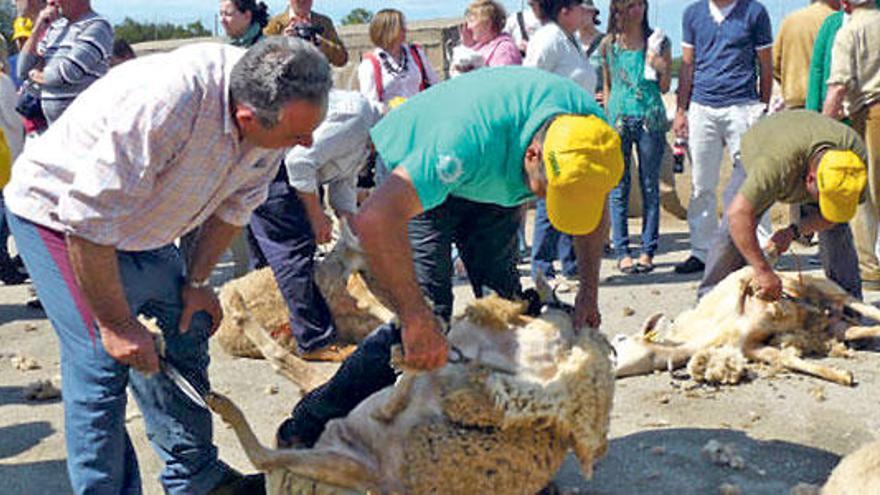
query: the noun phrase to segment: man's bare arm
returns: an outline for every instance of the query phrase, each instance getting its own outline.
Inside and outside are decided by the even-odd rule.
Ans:
[[[207,281],[221,256],[240,232],[242,228],[223,221],[218,216],[211,216],[201,227],[187,269],[187,281],[182,290],[183,310],[179,324],[181,332],[186,332],[189,328],[192,316],[199,311],[206,311],[212,319],[212,333],[217,329],[222,318],[222,309],[212,288],[208,287],[193,287],[189,283]]]
[[[598,308],[598,293],[599,277],[604,244],[607,237],[610,223],[606,205],[603,205],[603,215],[599,225],[592,233],[580,236],[574,236],[574,245],[577,261],[580,285],[576,301],[574,325],[579,328],[585,325],[595,328],[599,327],[601,323],[601,315]]]
[[[760,90],[760,101],[767,107],[772,96],[773,80],[773,70],[772,47],[767,48],[757,51],[757,55],[759,64],[760,72],[759,86]]]
[[[406,171],[399,166],[375,193],[371,194],[358,213],[353,216],[352,226],[359,239],[371,269],[381,287],[390,297],[403,326],[403,338],[407,364],[421,369],[432,369],[445,364],[448,350],[435,316],[425,301],[416,279],[413,258],[408,236],[407,222],[422,211],[422,205]]]
[[[688,131],[687,112],[690,104],[692,89],[694,70],[694,48],[685,46],[682,52],[682,60],[679,75],[679,79],[677,95],[677,107],[675,119],[673,125],[673,129],[677,137],[684,138],[688,137]]]
[[[103,346],[111,357],[142,372],[153,373],[158,371],[158,359],[152,337],[148,330],[139,323],[129,307],[119,273],[116,248],[112,246],[100,245],[74,235],[68,235],[66,239],[69,259],[79,287],[98,326]]]
[[[828,89],[823,107],[823,114],[837,120],[843,119],[845,116],[843,112],[843,104],[846,94],[846,86],[842,84],[833,84],[828,85]]]

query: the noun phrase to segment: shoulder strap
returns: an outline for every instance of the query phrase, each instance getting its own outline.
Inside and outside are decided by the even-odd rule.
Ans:
[[[521,35],[522,39],[525,41],[529,41],[529,37],[525,25],[524,14],[522,10],[517,12],[517,20]]]
[[[428,80],[424,62],[421,57],[420,50],[420,45],[414,43],[410,45],[410,49],[412,53],[414,62],[415,62],[419,70],[421,77],[420,92],[431,86]]]
[[[362,57],[370,61],[372,65],[373,69],[375,85],[379,101],[382,102],[384,97],[384,91],[382,79],[382,75],[381,66],[379,61],[375,54],[371,52],[365,52]]]

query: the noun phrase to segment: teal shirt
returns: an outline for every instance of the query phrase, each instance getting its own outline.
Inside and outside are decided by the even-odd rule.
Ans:
[[[506,66],[480,69],[431,87],[413,97],[400,107],[388,113],[370,132],[375,146],[389,171],[402,165],[410,176],[425,211],[441,205],[449,196],[509,207],[518,205],[534,197],[525,182],[523,163],[525,152],[534,134],[547,119],[558,114],[596,115],[605,118],[601,109],[590,94],[570,80],[535,68]]]
[[[826,18],[817,34],[814,45],[810,63],[809,80],[805,108],[818,112],[822,111],[827,90],[827,81],[830,73],[832,50],[835,38],[843,23],[843,12],[836,12]]]
[[[665,132],[668,127],[668,120],[665,108],[657,81],[651,81],[644,78],[645,58],[645,50],[625,50],[616,43],[609,43],[603,63],[607,66],[610,79],[610,94],[607,107],[608,117],[617,128],[621,128],[621,117],[632,117],[643,118],[647,130],[651,132]]]

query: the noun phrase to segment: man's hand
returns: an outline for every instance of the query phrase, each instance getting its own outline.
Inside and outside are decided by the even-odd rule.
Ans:
[[[758,284],[760,289],[757,295],[759,298],[770,301],[775,301],[780,299],[782,295],[782,282],[779,276],[772,270],[763,270],[755,272],[754,279]]]
[[[45,81],[42,70],[32,69],[28,74],[28,79],[33,82],[37,84],[43,84]]]
[[[575,302],[575,312],[573,316],[573,323],[575,330],[587,326],[593,328],[599,328],[601,324],[601,314],[598,307],[598,302],[589,291],[583,289],[579,289]]]
[[[406,365],[414,368],[428,371],[445,365],[448,357],[448,343],[443,335],[437,319],[431,312],[422,317],[402,322],[402,338],[404,349],[404,361]]]
[[[106,351],[112,358],[145,374],[153,374],[159,372],[159,360],[153,336],[136,318],[132,317],[114,328],[98,324],[103,345]]]
[[[673,130],[676,137],[683,139],[688,139],[689,130],[688,129],[688,119],[686,110],[678,109],[676,113],[673,123]]]
[[[58,6],[53,1],[49,1],[45,7],[39,13],[34,26],[34,32],[38,32],[43,29],[47,28],[51,24],[60,17]]]
[[[789,248],[794,239],[794,232],[792,228],[786,227],[786,228],[778,230],[774,232],[765,248],[766,252],[774,252],[778,255],[781,255],[788,251]]]
[[[310,218],[310,221],[317,244],[326,244],[332,240],[332,221],[328,215],[322,211],[314,215],[314,218]]]
[[[196,288],[184,286],[182,290],[182,296],[183,308],[180,320],[179,327],[181,333],[186,333],[189,329],[193,315],[200,311],[205,311],[212,319],[210,334],[212,336],[217,329],[223,317],[223,313],[222,308],[215,292],[210,287]]]

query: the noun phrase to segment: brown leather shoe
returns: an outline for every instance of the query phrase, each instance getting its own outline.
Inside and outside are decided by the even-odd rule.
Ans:
[[[357,345],[344,345],[330,344],[330,345],[300,354],[299,357],[307,361],[324,362],[342,362],[357,349]]]

